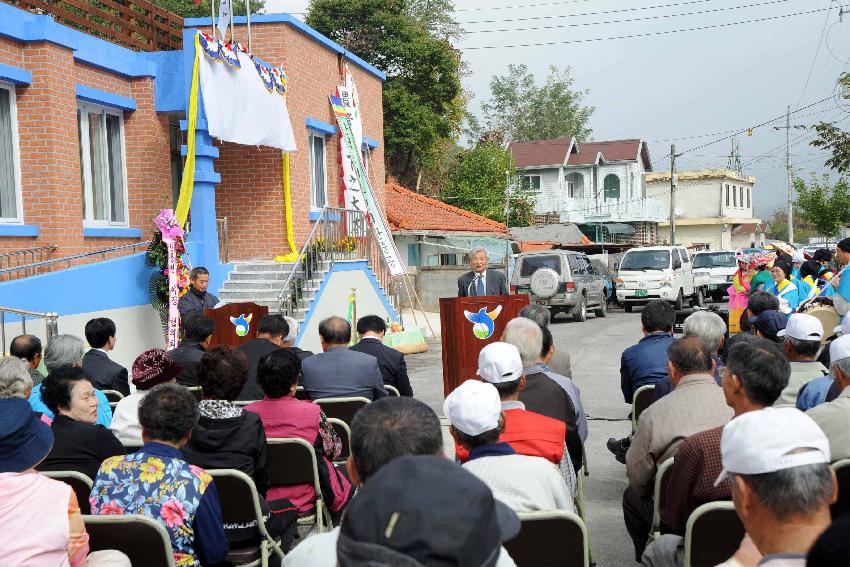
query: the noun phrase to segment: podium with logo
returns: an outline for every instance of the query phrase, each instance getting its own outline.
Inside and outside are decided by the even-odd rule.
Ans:
[[[204,309],[203,313],[214,321],[215,325],[211,346],[224,344],[236,347],[249,341],[257,338],[257,330],[261,318],[268,314],[268,307],[251,302],[226,304],[214,309]]]
[[[529,298],[526,294],[513,295],[443,298],[439,299],[442,342],[442,351],[444,394],[448,395],[451,391],[463,382],[476,376],[479,351],[486,345],[499,340],[508,321],[516,317],[523,307],[529,304]]]

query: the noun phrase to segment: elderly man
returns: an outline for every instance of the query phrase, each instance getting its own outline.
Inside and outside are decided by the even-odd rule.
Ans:
[[[811,381],[823,377],[829,373],[828,369],[815,359],[821,346],[821,341],[824,335],[824,330],[821,321],[813,316],[801,313],[795,313],[788,319],[785,329],[780,330],[777,335],[784,340],[782,347],[785,354],[790,363],[791,375],[787,386],[776,403],[777,407],[787,406],[795,407],[800,390]]]
[[[236,399],[245,401],[262,399],[264,395],[263,391],[257,382],[257,369],[259,361],[263,356],[283,347],[285,338],[289,333],[289,326],[282,314],[267,314],[260,319],[257,330],[257,338],[242,344],[237,349],[247,356],[249,364],[249,370],[246,382]]]
[[[570,378],[572,377],[570,360],[570,355],[566,350],[553,345],[554,350],[547,365],[555,374]],[[519,312],[518,316],[533,320],[543,329],[549,327],[551,319],[551,311],[546,307],[535,304],[528,304]],[[540,353],[544,357],[546,353]]]
[[[401,396],[413,396],[413,392],[407,372],[407,368],[404,354],[393,348],[384,345],[383,341],[386,331],[386,322],[378,315],[367,315],[357,320],[357,331],[361,338],[360,342],[350,347],[351,350],[374,356],[378,362],[384,384],[392,386],[398,390]]]
[[[575,471],[580,470],[582,463],[582,444],[578,429],[578,423],[576,407],[568,393],[558,383],[542,372],[525,373],[525,387],[519,392],[519,401],[523,402],[526,408],[530,411],[559,420],[565,424],[566,443],[571,462]],[[531,320],[519,317],[508,322],[502,340],[516,347],[519,352],[524,369],[532,367],[538,362],[543,342],[543,333],[540,327]]]
[[[731,499],[731,482],[714,483],[721,471],[721,439],[723,427],[717,427],[689,436],[677,449],[667,485],[665,506],[662,512],[663,527],[667,532],[647,547],[642,558],[643,567],[682,567],[684,563],[684,538],[687,519],[697,507],[711,501]],[[765,339],[748,335],[740,335],[749,339],[731,344],[727,357],[727,365],[724,369],[722,386],[727,405],[733,409],[735,416],[772,406],[789,381],[790,367],[777,346]]]
[[[181,323],[184,336],[177,348],[171,350],[167,353],[171,359],[180,364],[184,368],[176,379],[179,384],[189,387],[198,387],[197,368],[198,364],[212,341],[212,337],[215,330],[215,321],[199,312],[195,312],[184,317]]]
[[[63,366],[72,366],[82,368],[84,353],[84,342],[76,336],[66,334],[53,336],[49,341],[45,350],[44,361],[48,374]],[[94,389],[95,395],[98,401],[97,423],[107,428],[111,425],[112,410],[106,397],[100,390]],[[40,412],[52,420],[56,415],[42,402],[41,393],[42,384],[38,384],[33,389],[28,401],[32,407],[33,411]]]
[[[504,274],[494,270],[487,270],[489,260],[487,250],[482,247],[474,247],[470,253],[470,266],[473,270],[460,276],[457,281],[458,285],[458,297],[478,296],[507,295],[509,292]]]
[[[205,309],[209,308],[213,308],[219,303],[219,299],[214,295],[207,291],[210,277],[207,269],[199,266],[191,270],[190,275],[190,289],[178,300],[178,309],[181,315],[185,316],[186,314],[194,312],[201,312]]]
[[[808,550],[831,523],[829,506],[837,497],[837,484],[830,463],[829,443],[814,421],[794,408],[770,408],[744,414],[731,421],[723,430],[721,445],[723,471],[716,481],[732,480],[732,500],[749,538],[762,556],[759,567],[805,567]]]
[[[671,393],[652,405],[641,415],[635,435],[626,455],[627,474],[630,484],[623,496],[624,519],[635,548],[635,560],[640,562],[651,525],[653,502],[652,492],[658,465],[673,457],[680,444],[690,435],[725,424],[732,416],[732,412],[725,402],[723,391],[713,379],[714,364],[709,349],[700,338],[692,336],[685,337],[671,345],[668,351],[668,370],[674,389]]]
[[[308,357],[302,361],[303,385],[311,400],[332,397],[365,397],[371,400],[387,396],[376,357],[347,348],[351,338],[351,326],[346,320],[339,317],[330,317],[319,324],[320,343],[324,352]]]
[[[850,458],[850,429],[848,425],[850,421],[850,366],[850,335],[845,335],[833,341],[830,347],[830,354],[831,360],[830,371],[840,391],[839,395],[836,399],[819,405],[806,412],[818,425],[824,433],[829,441],[831,455],[833,460]]]
[[[288,316],[283,316],[289,327],[289,332],[283,340],[283,348],[287,348],[296,354],[302,362],[306,358],[315,354],[311,351],[306,351],[294,345],[299,335],[300,323],[295,319]]]
[[[14,338],[10,345],[10,352],[11,356],[17,357],[25,361],[27,365],[34,385],[40,384],[44,376],[37,370],[42,360],[42,344],[39,338],[32,335],[21,335]]]

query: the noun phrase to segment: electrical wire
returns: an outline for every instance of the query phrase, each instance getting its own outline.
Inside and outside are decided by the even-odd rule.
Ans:
[[[835,0],[829,0],[829,4],[827,13],[814,56],[803,88],[799,98],[795,106],[799,105],[805,93],[807,88],[817,61],[824,38],[827,27],[831,14],[832,5]]]

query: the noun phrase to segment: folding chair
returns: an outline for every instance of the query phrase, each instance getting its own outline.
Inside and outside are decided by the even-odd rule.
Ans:
[[[518,567],[589,567],[589,548],[585,524],[579,516],[567,511],[558,510],[542,512],[527,512],[517,513],[522,523],[520,532],[516,537],[504,543],[505,548]]]
[[[636,432],[639,416],[651,403],[655,387],[654,385],[646,385],[640,387],[634,392],[632,404],[632,436]]]
[[[101,391],[107,399],[110,404],[111,405],[120,401],[125,396],[121,392],[114,390],[101,390]]]
[[[325,398],[314,400],[314,402],[320,405],[327,417],[339,419],[350,425],[356,412],[366,405],[370,403],[370,399],[363,397],[333,397],[331,398]]]
[[[233,400],[232,403],[237,406],[242,407],[244,407],[253,403],[258,400]]]
[[[836,475],[838,487],[838,496],[837,500],[831,507],[831,513],[833,519],[850,512],[850,459],[843,459],[832,463],[831,466]]]
[[[739,518],[731,501],[719,501],[703,504],[691,513],[686,524],[685,543],[685,567],[712,567],[724,562],[736,552],[745,534],[745,529]]]
[[[674,459],[670,458],[659,466],[656,473],[653,496],[653,513],[652,524],[648,538],[649,543],[661,536],[661,517],[666,501],[666,489],[670,476]]]
[[[582,443],[582,467],[576,474],[576,489],[575,506],[577,515],[584,521],[586,521],[586,507],[584,495],[583,477],[590,475],[587,466],[587,457],[584,445]],[[588,552],[590,559],[590,564],[594,566],[592,547],[588,533],[587,539]]]
[[[61,481],[67,484],[72,488],[76,495],[80,509],[82,514],[90,514],[90,505],[89,498],[94,481],[87,476],[77,471],[40,471],[40,474],[53,479]]]
[[[295,398],[301,400],[309,401],[310,400],[309,395],[303,386],[298,386],[296,392]]]
[[[170,567],[175,567],[173,551],[169,535],[164,527],[152,518],[141,515],[82,515],[89,537],[90,551],[113,550],[121,551],[128,556],[132,565],[144,565]]]
[[[190,386],[186,388],[193,394],[193,395],[198,402],[202,401],[203,395],[202,388],[199,386]]]
[[[389,394],[391,396],[400,397],[400,393],[398,389],[395,387],[391,385],[386,385],[385,383],[385,388]]]
[[[317,459],[313,446],[305,440],[298,438],[268,438],[267,443],[270,474],[269,486],[284,486],[304,484],[312,485],[316,494],[315,501],[315,512],[308,516],[301,517],[297,520],[300,525],[309,525],[315,522],[318,534],[328,530],[332,525],[332,519],[329,510],[323,500],[319,479]]]
[[[342,444],[342,452],[337,460],[333,462],[337,464],[345,462],[350,455],[350,447],[351,433],[348,424],[341,420],[334,418],[328,418],[328,421],[331,425],[336,433],[340,437]]]
[[[260,537],[260,546],[235,549],[231,549],[227,556],[228,561],[241,567],[267,567],[270,552],[276,553],[282,560],[284,554],[277,541],[268,533],[261,508],[259,497],[253,480],[243,472],[233,469],[215,469],[206,471],[213,477],[219,498],[224,524],[247,524],[256,521]]]

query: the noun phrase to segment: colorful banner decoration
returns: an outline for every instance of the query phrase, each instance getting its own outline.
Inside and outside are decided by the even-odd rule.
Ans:
[[[179,270],[175,242],[183,237],[183,231],[172,209],[162,209],[154,220],[155,224],[162,234],[162,240],[167,246],[168,310],[168,322],[166,350],[171,350],[177,347],[178,341],[180,318],[178,307],[180,292],[178,282]]]
[[[195,35],[195,51],[187,117],[187,153],[175,215],[180,228],[185,227],[189,212],[194,185],[196,148],[196,131],[198,107],[199,66],[200,54],[202,48],[200,35]]]
[[[353,203],[359,192],[359,185],[354,165],[355,160],[362,160],[363,130],[358,91],[353,77],[346,62],[344,84],[337,87],[336,91],[337,97],[347,112],[349,117],[356,155],[352,155],[341,137],[340,142],[340,161],[343,173],[342,185],[343,207],[349,209],[354,208]]]
[[[282,179],[284,195],[286,230],[286,239],[291,253],[284,255],[275,256],[275,262],[293,262],[297,261],[299,254],[294,238],[293,215],[291,193],[290,168],[290,154],[282,153]]]
[[[350,208],[365,212],[372,226],[376,240],[392,275],[402,275],[406,273],[406,267],[400,256],[386,221],[378,206],[369,180],[364,168],[361,155],[355,141],[347,109],[339,98],[330,96],[330,102],[339,126],[342,146],[346,151],[343,161],[344,168],[348,166],[351,176],[352,197]],[[346,174],[346,184],[350,180]]]

